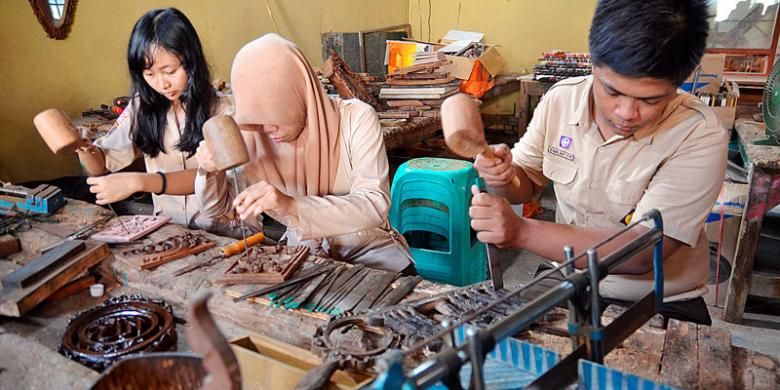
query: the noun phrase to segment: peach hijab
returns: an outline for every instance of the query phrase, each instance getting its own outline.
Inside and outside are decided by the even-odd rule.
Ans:
[[[276,144],[261,131],[243,131],[251,161],[244,168],[250,183],[265,180],[289,196],[322,196],[330,194],[333,189],[339,158],[340,117],[337,102],[327,96],[317,77],[300,49],[294,44],[275,34],[267,34],[247,44],[239,50],[232,65],[231,81],[235,102],[235,120],[240,125],[293,125],[303,129],[298,138],[293,142]]]

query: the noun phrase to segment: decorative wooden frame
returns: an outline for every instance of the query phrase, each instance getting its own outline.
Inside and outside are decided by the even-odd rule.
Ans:
[[[49,38],[57,40],[64,40],[68,34],[72,25],[76,7],[77,0],[64,0],[63,15],[58,21],[53,18],[48,0],[28,0],[38,21],[42,26]]]
[[[306,246],[300,246],[292,248],[283,247],[284,254],[291,256],[290,260],[284,264],[281,272],[243,273],[236,273],[234,269],[238,266],[241,259],[235,261],[225,272],[222,276],[216,280],[216,284],[221,285],[250,284],[274,284],[283,282],[289,279],[301,266],[309,256],[310,249]],[[255,248],[249,248],[250,253],[254,251],[259,251],[269,255],[273,255],[272,251],[276,248]]]

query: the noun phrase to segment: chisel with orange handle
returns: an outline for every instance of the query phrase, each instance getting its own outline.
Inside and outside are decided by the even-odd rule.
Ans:
[[[213,264],[219,260],[230,257],[243,251],[249,247],[262,243],[265,239],[264,233],[260,232],[225,246],[221,248],[222,254],[200,263],[192,264],[178,270],[173,273],[174,276],[179,276],[200,268]]]

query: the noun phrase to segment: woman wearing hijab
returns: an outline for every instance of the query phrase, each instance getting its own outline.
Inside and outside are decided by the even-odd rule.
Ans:
[[[214,216],[229,214],[234,208],[243,219],[255,218],[264,212],[287,226],[286,237],[290,246],[301,243],[326,251],[333,258],[395,272],[413,270],[407,244],[389,225],[389,167],[380,126],[375,111],[367,104],[355,99],[347,100],[328,97],[304,55],[297,46],[275,34],[268,34],[247,44],[237,54],[232,65],[231,80],[235,104],[235,120],[241,129],[250,157],[250,162],[243,166],[243,180],[250,186],[236,195],[232,192],[234,178],[215,170],[213,158],[205,143],[201,144],[196,156],[200,165],[196,180],[196,192],[203,214]]]

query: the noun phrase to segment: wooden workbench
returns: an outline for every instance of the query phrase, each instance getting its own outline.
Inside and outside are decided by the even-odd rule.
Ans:
[[[777,361],[766,356],[731,346],[728,332],[680,322],[667,331],[647,324],[606,357],[606,364],[620,370],[684,387],[718,388],[757,388],[774,383],[777,373]],[[41,384],[39,376],[58,366],[57,383],[83,384],[97,378],[96,374],[69,361],[55,352],[68,319],[76,313],[91,308],[102,300],[83,293],[65,303],[57,301],[41,305],[20,321],[0,317],[0,346],[6,345],[11,338],[35,344],[37,349],[50,352],[46,359],[39,359],[37,371],[20,368],[15,359],[0,358],[0,366],[8,370],[0,372],[0,388],[28,387],[32,384]],[[185,302],[199,290],[206,288],[220,290],[212,283],[229,265],[228,261],[178,277],[171,276],[173,272],[187,264],[203,261],[219,252],[217,248],[166,264],[152,271],[142,271],[111,256],[104,265],[111,269],[120,285],[108,293],[113,296],[140,292],[145,296],[162,299],[171,304],[177,317],[184,317]],[[316,328],[326,323],[325,319],[297,311],[292,311],[246,302],[234,303],[231,298],[218,291],[209,302],[209,307],[230,339],[250,332],[263,334],[308,349]],[[32,229],[19,233],[24,251],[11,256],[10,261],[0,261],[0,276],[5,275],[35,257],[41,248],[59,240],[58,236],[43,230],[54,231],[56,226],[63,232],[74,230],[107,214],[104,208],[70,199],[67,205],[50,218],[56,225],[44,226],[35,222]],[[558,315],[544,325],[524,334],[521,338],[566,354],[571,348],[570,340],[562,335],[566,327],[564,315]],[[168,225],[148,236],[148,241],[157,241],[185,231],[184,226]],[[413,293],[417,297],[443,291],[449,287],[423,281]],[[232,239],[211,235],[218,245],[229,243]],[[127,245],[112,247],[114,254],[129,249]],[[188,349],[181,336],[178,348]],[[614,315],[607,312],[604,321],[609,322]],[[183,334],[183,327],[178,327],[179,335]],[[719,386],[711,387],[714,380]]]
[[[748,170],[749,192],[739,231],[732,274],[729,280],[729,287],[723,319],[730,322],[741,322],[744,313],[744,309],[748,294],[774,298],[780,297],[780,275],[765,273],[753,273],[753,267],[764,214],[780,203],[780,146],[766,146],[752,144],[758,140],[767,139],[764,124],[740,119],[736,121],[735,126],[739,139],[740,152]]]

